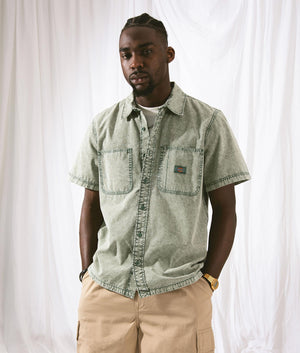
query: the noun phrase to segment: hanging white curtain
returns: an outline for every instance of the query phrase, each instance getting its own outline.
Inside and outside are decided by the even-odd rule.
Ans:
[[[220,277],[220,286],[213,296],[213,322],[217,353],[300,353],[300,242],[299,199],[300,95],[300,1],[294,0],[163,0],[84,0],[0,0],[0,234],[0,353],[70,353],[76,350],[77,309],[81,287],[78,277],[81,268],[78,231],[80,210],[84,189],[70,183],[68,173],[87,127],[94,115],[130,93],[130,88],[123,78],[118,58],[118,37],[127,18],[147,12],[163,21],[169,34],[169,44],[175,48],[176,58],[170,65],[171,77],[185,92],[223,111],[236,136],[252,176],[251,181],[236,187],[238,224],[233,249]]]

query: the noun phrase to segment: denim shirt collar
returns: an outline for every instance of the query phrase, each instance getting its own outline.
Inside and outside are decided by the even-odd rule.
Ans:
[[[174,116],[182,117],[184,112],[184,108],[186,99],[186,95],[179,87],[175,82],[171,82],[172,90],[169,96],[162,109],[165,107],[174,114]],[[137,106],[134,99],[134,95],[133,92],[124,100],[124,104],[121,118],[127,118],[128,120],[133,117],[138,115],[140,110]]]

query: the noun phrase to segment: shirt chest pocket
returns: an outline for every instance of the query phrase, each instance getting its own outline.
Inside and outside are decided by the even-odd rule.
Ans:
[[[99,171],[100,185],[103,193],[113,195],[124,194],[128,193],[132,190],[133,186],[133,155],[132,148],[123,148],[125,149],[102,150],[98,153],[99,163]]]
[[[158,189],[164,192],[191,196],[196,195],[199,191],[201,186],[203,163],[203,149],[184,147],[160,146],[160,154],[158,176]]]

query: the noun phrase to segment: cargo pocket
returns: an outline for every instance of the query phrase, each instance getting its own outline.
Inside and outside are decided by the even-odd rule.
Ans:
[[[81,321],[78,321],[77,326],[76,340],[78,341],[79,337],[80,322]]]
[[[133,186],[133,152],[132,148],[127,148],[123,149],[105,150],[98,151],[99,167],[99,175],[101,188],[104,193],[113,195],[124,194],[128,193],[132,190]]]
[[[160,146],[160,154],[158,176],[158,189],[164,192],[182,195],[193,196],[197,194],[201,187],[203,160],[204,153],[202,149],[187,147]]]
[[[214,353],[214,348],[215,348],[213,332],[211,327],[206,329],[197,331],[197,353]]]

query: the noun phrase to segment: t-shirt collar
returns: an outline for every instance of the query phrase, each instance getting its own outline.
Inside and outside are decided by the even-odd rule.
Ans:
[[[183,116],[185,103],[186,99],[186,95],[179,87],[175,82],[171,82],[172,90],[167,100],[164,105],[167,108],[176,116],[180,117]],[[130,118],[138,115],[140,110],[136,104],[134,98],[133,91],[125,100],[122,114],[122,118]]]

